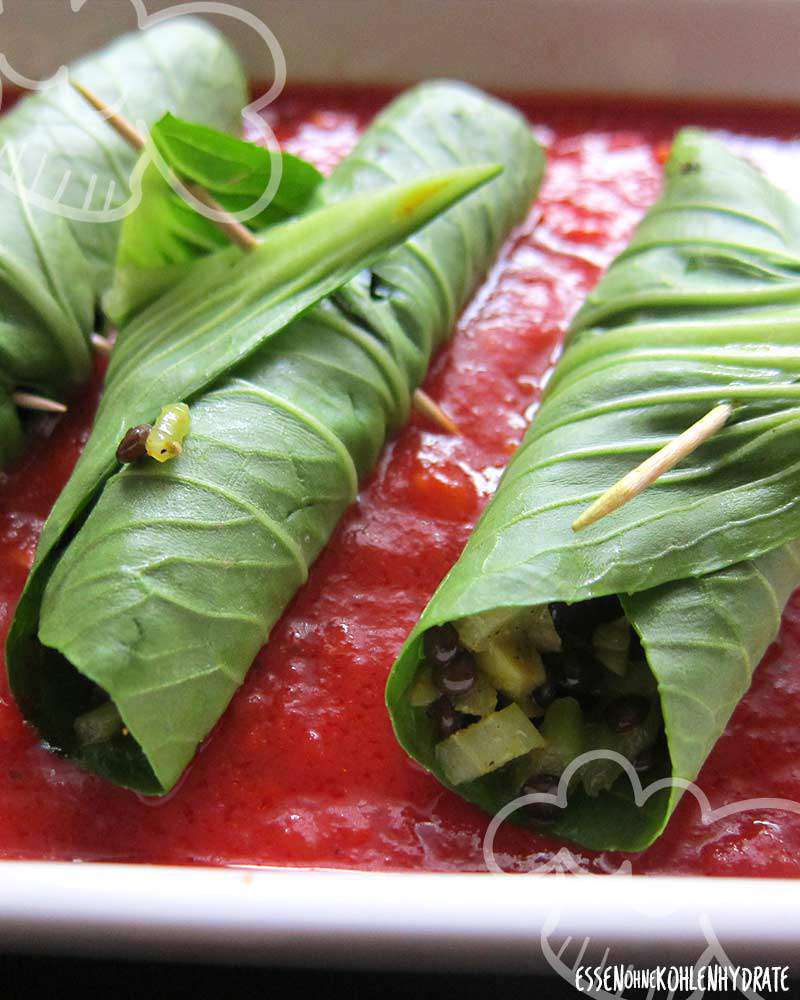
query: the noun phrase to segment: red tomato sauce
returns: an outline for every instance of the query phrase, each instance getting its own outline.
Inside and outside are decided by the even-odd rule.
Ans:
[[[675,129],[688,122],[720,129],[779,183],[800,195],[799,109],[746,109],[530,98],[519,101],[548,150],[549,162],[542,193],[526,222],[512,235],[492,273],[458,324],[452,343],[436,358],[425,388],[456,418],[464,436],[446,437],[417,418],[392,442],[255,664],[245,683],[177,789],[167,800],[149,802],[91,776],[44,750],[23,722],[0,673],[0,858],[346,867],[370,869],[483,870],[482,841],[488,818],[443,788],[403,754],[393,737],[383,698],[386,677],[403,639],[459,552],[535,408],[542,379],[552,366],[570,318],[660,190],[662,162]],[[783,629],[698,781],[713,807],[765,795],[800,800],[800,600],[796,596],[784,617]],[[695,799],[686,795],[664,836],[648,851],[632,858],[634,872],[733,875],[800,875],[800,816],[760,809],[704,824]],[[0,639],[5,637],[42,525],[87,436],[102,382],[100,373],[65,418],[40,424],[21,463],[0,479]],[[266,112],[284,146],[329,170],[349,149],[389,92],[298,88]],[[558,846],[543,836],[504,826],[496,842],[499,860],[509,869],[525,870],[546,860]],[[621,857],[580,851],[574,854],[587,871],[616,869]]]

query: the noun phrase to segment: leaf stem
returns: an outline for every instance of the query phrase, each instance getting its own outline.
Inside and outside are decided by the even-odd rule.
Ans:
[[[732,404],[724,403],[715,407],[685,431],[618,481],[589,506],[572,524],[573,531],[578,532],[620,508],[642,492],[665,473],[694,451],[725,424],[733,412]]]

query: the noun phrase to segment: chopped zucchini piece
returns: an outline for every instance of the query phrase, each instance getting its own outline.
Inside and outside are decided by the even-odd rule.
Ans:
[[[473,652],[484,652],[492,642],[502,634],[515,633],[523,640],[540,652],[558,652],[561,648],[561,639],[555,629],[548,605],[539,605],[528,608],[503,608],[468,617],[455,623],[461,643]]]
[[[80,746],[88,746],[109,741],[123,731],[123,723],[116,705],[111,701],[107,701],[102,705],[77,717],[74,722],[74,730]]]
[[[544,710],[532,696],[529,695],[521,699],[518,699],[515,703],[519,705],[520,707],[529,718],[541,718],[544,714]]]
[[[519,608],[502,608],[465,618],[454,623],[461,642],[466,648],[474,652],[480,652],[486,649],[494,636],[503,629],[519,614]]]
[[[661,729],[661,716],[657,700],[653,699],[648,715],[642,724],[629,732],[619,734],[613,733],[605,723],[600,721],[590,723],[586,728],[586,749],[607,749],[615,751],[632,761],[644,750],[654,745]],[[588,762],[580,771],[580,780],[586,792],[591,798],[611,788],[623,772],[621,766],[615,761],[603,758]]]
[[[447,781],[453,785],[459,785],[476,779],[491,772],[538,747],[544,744],[542,736],[516,704],[512,704],[501,710],[494,712],[483,719],[459,731],[437,744],[435,751],[437,760]]]
[[[547,710],[540,731],[546,745],[534,754],[532,774],[543,774],[560,775],[569,764],[585,750],[585,731],[583,713],[579,704],[574,698],[566,697],[555,700]]]
[[[593,645],[596,656],[609,670],[621,677],[626,673],[630,646],[630,627],[626,618],[622,617],[600,625],[595,630],[593,636]]]
[[[425,707],[431,704],[438,699],[440,693],[433,683],[432,676],[432,671],[430,665],[424,665],[418,672],[414,681],[409,690],[408,696],[409,702],[412,707]]]
[[[606,685],[609,695],[618,694],[638,694],[648,696],[656,694],[657,690],[657,685],[652,673],[647,664],[643,662],[634,662],[630,661],[624,675],[618,675],[610,676]]]
[[[513,621],[512,627],[523,632],[529,643],[540,652],[559,652],[562,647],[562,641],[555,628],[548,605],[538,605],[525,610]]]
[[[496,709],[497,701],[497,691],[483,674],[478,671],[475,682],[469,692],[453,699],[453,705],[459,711],[466,714],[483,717],[488,715]]]
[[[546,680],[546,674],[539,652],[530,647],[523,653],[518,636],[509,633],[495,636],[485,650],[477,654],[478,665],[496,688],[506,694],[515,701],[524,699],[538,686]]]

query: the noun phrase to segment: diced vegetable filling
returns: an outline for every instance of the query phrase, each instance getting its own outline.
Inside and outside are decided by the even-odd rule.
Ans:
[[[562,775],[576,758],[590,750],[613,751],[628,759],[640,774],[652,773],[664,758],[664,733],[656,687],[637,634],[624,616],[618,597],[610,596],[573,604],[557,603],[521,609],[501,609],[432,628],[423,637],[424,660],[408,693],[410,704],[433,719],[437,740],[434,755],[445,777],[452,785],[464,784],[509,766],[519,778],[519,794],[557,792]],[[611,787],[622,773],[622,764],[606,755],[586,761],[569,779],[568,796],[580,787],[593,798]],[[544,824],[558,819],[559,806],[545,802],[526,807],[529,819]]]

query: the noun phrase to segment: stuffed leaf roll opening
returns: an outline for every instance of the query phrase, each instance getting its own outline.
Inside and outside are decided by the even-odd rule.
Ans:
[[[606,750],[622,755],[647,780],[665,776],[669,765],[657,688],[639,637],[625,615],[618,597],[610,596],[569,604],[560,602],[523,608],[500,608],[428,629],[423,635],[418,669],[405,697],[417,716],[417,726],[430,732],[436,763],[448,783],[456,786],[486,778],[503,785],[509,798],[546,785],[557,788],[561,776],[577,758],[591,751],[601,752],[570,773],[567,794],[580,789],[592,799],[612,789],[618,779],[626,781],[621,764],[602,753]],[[554,821],[555,815],[534,807],[518,817],[536,824]]]

